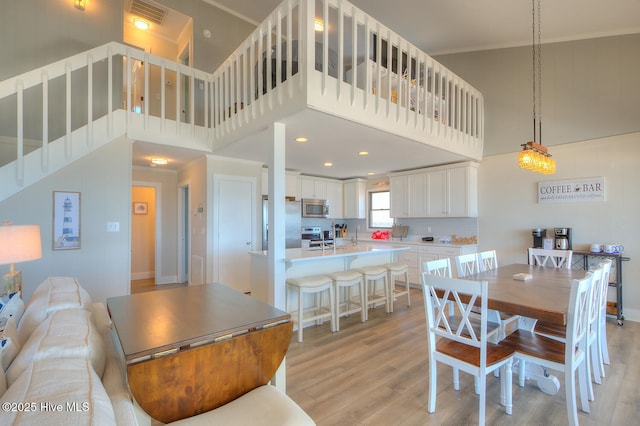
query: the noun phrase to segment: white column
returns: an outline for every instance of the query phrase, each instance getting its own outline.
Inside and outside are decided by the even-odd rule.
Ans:
[[[282,310],[286,310],[286,273],[284,261],[285,253],[285,185],[286,180],[285,171],[285,134],[286,126],[282,123],[275,122],[269,125],[268,134],[271,138],[271,147],[268,168],[268,227],[269,231],[268,246],[268,285],[267,294],[269,303]],[[280,391],[286,392],[286,357],[273,377],[272,382]]]

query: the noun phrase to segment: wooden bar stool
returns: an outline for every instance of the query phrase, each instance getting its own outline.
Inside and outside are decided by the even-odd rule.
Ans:
[[[292,316],[293,321],[298,327],[298,342],[303,342],[303,334],[304,322],[316,320],[319,326],[324,318],[329,318],[331,323],[331,331],[335,332],[335,326],[334,317],[335,317],[333,280],[329,277],[324,275],[313,275],[296,278],[290,278],[286,280],[287,288],[287,310]],[[304,294],[313,294],[315,299],[313,307],[306,309],[312,313],[305,317],[304,312]],[[289,304],[289,290],[297,291],[298,301],[298,310],[291,312]],[[322,296],[326,290],[329,294],[329,310],[323,305]],[[294,316],[293,312],[297,313]]]
[[[367,320],[366,288],[363,276],[360,272],[353,270],[339,271],[326,275],[333,280],[335,303],[335,331],[340,331],[340,317],[359,312],[361,313],[361,323]],[[351,292],[352,288],[357,286],[358,293],[358,300],[354,301]],[[345,296],[341,304],[341,289],[344,290]],[[342,303],[345,307],[345,310],[341,312],[340,307]]]
[[[368,298],[367,303],[368,307],[375,307],[383,302],[384,302],[386,309],[386,313],[390,313],[390,302],[391,298],[389,294],[389,287],[387,279],[388,275],[387,270],[384,266],[376,265],[371,266],[367,266],[359,268],[355,268],[352,270],[360,272],[363,276],[365,284],[365,289]],[[383,285],[384,295],[379,294],[376,283],[381,280],[383,281]]]
[[[395,299],[399,296],[406,295],[407,297],[407,306],[410,306],[410,288],[408,276],[408,265],[401,263],[387,263],[389,264],[382,265],[387,269],[388,273],[387,281],[390,289],[389,294],[391,298],[390,303],[390,311],[393,312]],[[402,290],[397,290],[395,282],[397,277],[401,276],[404,275],[405,288]]]

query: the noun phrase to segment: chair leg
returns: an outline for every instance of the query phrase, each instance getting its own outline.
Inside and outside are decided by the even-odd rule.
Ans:
[[[479,396],[479,418],[478,425],[485,425],[486,397],[486,375],[480,375],[482,376],[477,378],[479,382],[480,389]]]
[[[592,377],[596,384],[602,384],[601,375],[601,367],[599,346],[599,342],[597,336],[596,339],[590,346],[591,370]]]
[[[428,409],[429,413],[435,412],[436,404],[437,377],[437,365],[434,359],[430,358],[429,365],[429,379],[428,402]],[[455,368],[454,371],[458,371]]]
[[[575,372],[571,372],[567,371],[565,374],[565,393],[567,412],[569,423],[570,426],[576,426],[579,424],[578,419],[577,410],[576,393]]]
[[[606,332],[606,315],[605,318],[600,324],[601,328],[600,346],[602,353],[603,364],[610,365]],[[604,369],[603,371],[602,377],[604,377]]]
[[[590,412],[588,393],[588,385],[587,383],[589,379],[588,362],[588,357],[585,356],[585,358],[581,364],[577,369],[580,392],[582,411],[588,413]],[[575,397],[575,386],[574,388],[574,399]],[[570,375],[574,376],[574,372]]]
[[[407,294],[407,306],[411,307],[410,296],[410,285],[408,277],[408,272],[406,272],[405,275],[405,287]]]
[[[592,348],[596,348],[593,343],[585,352],[585,360],[584,360],[586,367],[587,375],[586,373],[586,378],[587,396],[589,401],[595,401],[593,389],[592,379],[595,372],[591,367],[593,359],[592,352]]]
[[[481,384],[480,380],[478,376],[474,376],[474,388],[476,395],[480,395],[481,391]]]
[[[303,293],[301,288],[298,288],[298,342],[303,342]]]
[[[333,286],[329,286],[329,294],[330,314],[331,312],[330,318],[331,332],[336,332],[337,331],[336,326],[335,315],[336,317],[336,308],[334,290]]]
[[[460,369],[454,368],[453,369],[453,381],[454,389],[457,391],[461,390],[460,389],[459,370]]]

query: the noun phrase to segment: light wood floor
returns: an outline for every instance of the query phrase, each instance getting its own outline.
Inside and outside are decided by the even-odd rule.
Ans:
[[[453,389],[451,368],[438,364],[438,390],[436,412],[431,414],[427,412],[428,361],[424,311],[421,291],[414,289],[412,293],[412,306],[407,309],[404,297],[395,303],[395,312],[387,315],[382,307],[370,311],[368,323],[359,323],[359,314],[340,320],[341,332],[331,333],[327,322],[321,326],[304,328],[304,343],[298,343],[295,332],[287,356],[287,394],[301,406],[320,426],[333,425],[441,425],[478,424],[478,398],[474,393],[472,377],[461,372],[461,389],[458,393]],[[640,339],[634,338],[640,334],[640,323],[627,322],[620,327],[612,317],[607,324],[611,365],[606,367],[603,385],[594,385],[595,401],[590,404],[590,415],[579,410],[580,425],[616,425],[637,423],[640,416],[640,399],[638,389],[640,378]],[[561,382],[560,392],[553,396],[542,393],[533,381],[528,381],[524,388],[520,388],[515,380],[513,387],[513,415],[507,415],[499,403],[499,379],[489,375],[488,381],[486,425],[567,425],[567,417],[562,373],[552,372]]]

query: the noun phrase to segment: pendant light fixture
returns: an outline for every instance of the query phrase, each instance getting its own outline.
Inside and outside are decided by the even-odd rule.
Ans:
[[[532,0],[532,9],[533,23],[532,27],[533,39],[532,43],[533,111],[533,140],[522,145],[522,149],[519,153],[519,167],[544,174],[555,174],[556,166],[555,160],[551,156],[547,148],[542,145],[542,130],[541,95],[542,79],[541,56],[541,25],[540,0],[537,0],[537,8],[536,5],[536,0]]]

